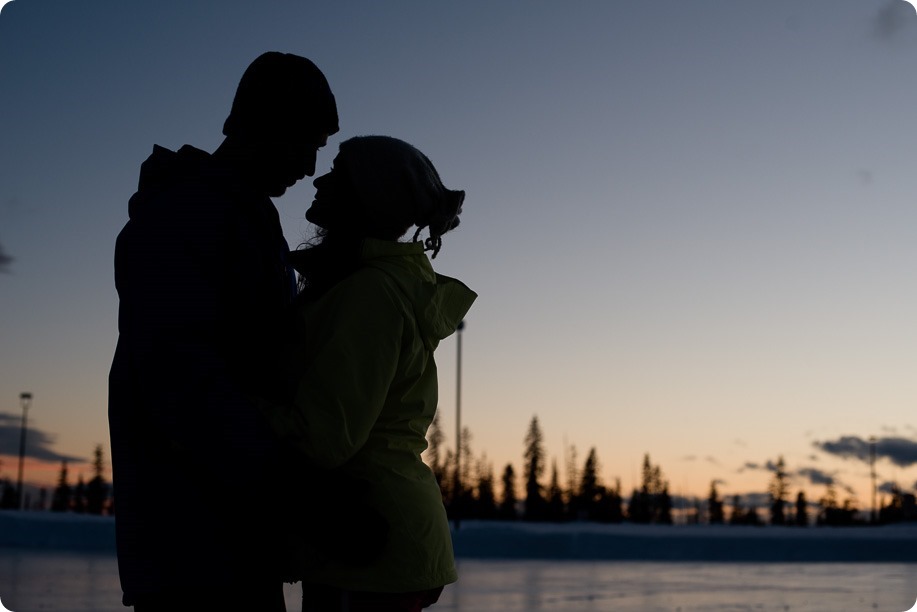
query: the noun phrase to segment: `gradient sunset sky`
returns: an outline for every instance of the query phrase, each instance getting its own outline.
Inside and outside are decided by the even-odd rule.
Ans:
[[[864,439],[879,438],[878,481],[913,490],[917,471],[917,13],[904,0],[479,1],[161,2],[13,0],[0,13],[0,441],[0,477],[15,478],[21,391],[33,392],[31,450],[27,481],[53,483],[62,458],[89,458],[96,443],[107,445],[107,374],[117,338],[117,298],[113,282],[113,250],[141,164],[155,145],[215,149],[239,78],[250,61],[267,49],[307,55],[324,71],[337,97],[342,129],[319,155],[319,173],[329,168],[339,142],[353,135],[386,134],[407,140],[430,156],[448,187],[468,191],[461,228],[446,237],[436,268],[462,279],[480,294],[463,334],[463,422],[472,430],[475,455],[486,454],[498,474],[509,461],[520,471],[525,429],[534,414],[541,420],[549,455],[563,468],[565,444],[575,444],[581,461],[596,446],[606,483],[619,476],[626,492],[636,485],[644,452],[661,466],[673,494],[705,496],[712,479],[724,495],[764,491],[780,454],[793,476],[791,488],[819,498],[828,478],[869,505]],[[304,213],[315,190],[305,180],[276,202],[291,245],[311,235]],[[455,338],[440,347],[441,417],[451,448],[455,415]]]

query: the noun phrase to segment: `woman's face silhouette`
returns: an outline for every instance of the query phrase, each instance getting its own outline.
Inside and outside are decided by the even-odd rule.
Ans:
[[[314,199],[306,214],[307,220],[320,227],[331,230],[331,226],[337,225],[336,220],[346,218],[348,205],[353,203],[355,196],[344,168],[346,162],[342,159],[342,155],[338,154],[334,161],[330,171],[316,178],[313,182],[316,191]]]

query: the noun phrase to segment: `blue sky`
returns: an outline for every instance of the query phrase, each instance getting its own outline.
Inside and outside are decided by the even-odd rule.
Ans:
[[[783,454],[798,486],[822,493],[806,474],[830,475],[866,502],[866,467],[853,450],[843,459],[844,437],[900,439],[904,457],[915,441],[913,409],[917,400],[917,205],[917,126],[912,119],[917,100],[917,13],[903,0],[511,2],[124,2],[13,0],[0,13],[0,245],[11,261],[0,276],[0,413],[18,417],[21,390],[35,394],[30,418],[55,454],[88,458],[95,443],[107,444],[106,377],[117,336],[112,264],[114,239],[125,221],[139,166],[154,146],[215,148],[239,77],[254,56],[273,49],[309,56],[326,73],[339,103],[342,130],[319,156],[319,170],[329,167],[338,141],[357,134],[383,133],[410,141],[432,158],[448,187],[467,190],[462,227],[446,238],[437,269],[463,279],[480,294],[463,334],[463,420],[473,433],[472,448],[495,465],[520,464],[526,424],[537,413],[550,453],[562,467],[565,444],[575,444],[581,458],[595,445],[606,477],[632,487],[645,451],[662,467],[675,493],[703,495],[713,478],[727,494],[765,490],[768,463]],[[314,190],[307,180],[276,201],[289,242],[299,244],[311,231],[302,216]],[[439,349],[442,418],[450,441],[454,419],[454,341]],[[879,476],[912,489],[917,473],[907,460],[882,459]],[[56,464],[26,474],[53,480]],[[0,475],[10,475],[15,462],[6,460]]]

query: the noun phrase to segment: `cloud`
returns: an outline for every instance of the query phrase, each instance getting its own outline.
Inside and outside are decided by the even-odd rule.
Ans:
[[[917,442],[903,438],[897,437],[880,438],[877,443],[877,456],[887,458],[895,465],[901,467],[907,467],[917,463]]]
[[[772,472],[777,472],[777,464],[771,460],[767,460],[764,464],[748,461],[737,471],[742,472],[746,470],[756,470]]]
[[[822,470],[815,468],[801,468],[795,474],[806,479],[813,485],[826,485],[833,484],[835,480],[834,476]]]
[[[917,441],[899,437],[884,437],[876,439],[876,459],[886,459],[898,467],[908,467],[917,463]],[[834,441],[817,442],[813,445],[825,452],[847,459],[855,459],[865,463],[869,463],[869,441],[856,436],[843,436]]]
[[[713,465],[720,465],[718,461],[715,457],[709,455],[702,458],[704,461]],[[702,459],[695,455],[688,455],[683,457],[683,461],[692,462]]]
[[[891,481],[886,481],[877,486],[877,491],[880,493],[892,494],[897,487],[896,483]]]
[[[26,435],[25,455],[38,460],[52,462],[67,461],[71,463],[81,463],[86,462],[84,458],[63,455],[56,452],[51,448],[56,440],[54,436],[28,425]],[[0,455],[17,456],[18,458],[21,432],[21,417],[5,413],[0,413]]]
[[[884,40],[890,40],[897,36],[904,28],[909,26],[909,21],[915,18],[915,11],[914,7],[904,0],[888,0],[879,10],[876,14],[873,24],[875,33],[878,38]]]
[[[784,469],[790,482],[798,478],[803,479],[813,485],[835,485],[843,487],[846,486],[837,478],[836,473],[829,473],[816,467],[805,467],[794,470],[785,465]],[[763,463],[759,463],[748,461],[737,471],[741,472],[748,470],[776,473],[777,469],[777,464],[772,460],[768,460]]]
[[[869,443],[866,441],[856,436],[843,436],[835,441],[818,442],[814,442],[813,445],[825,452],[847,459],[853,458],[866,462],[869,460]]]
[[[753,462],[747,461],[742,467],[737,470],[740,473],[746,470],[759,470],[764,468],[758,464]]]
[[[2,244],[0,244],[0,272],[9,272],[9,266],[12,262],[13,258],[6,253],[3,248]]]

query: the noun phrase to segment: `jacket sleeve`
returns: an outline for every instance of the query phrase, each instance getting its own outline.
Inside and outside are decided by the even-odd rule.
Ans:
[[[406,312],[396,297],[396,289],[388,285],[381,272],[365,269],[344,281],[320,299],[325,303],[317,305],[307,323],[311,332],[304,353],[310,357],[297,359],[295,365],[295,397],[292,405],[268,407],[268,417],[276,433],[291,443],[314,465],[328,469],[341,466],[363,447],[385,404],[398,367]]]

